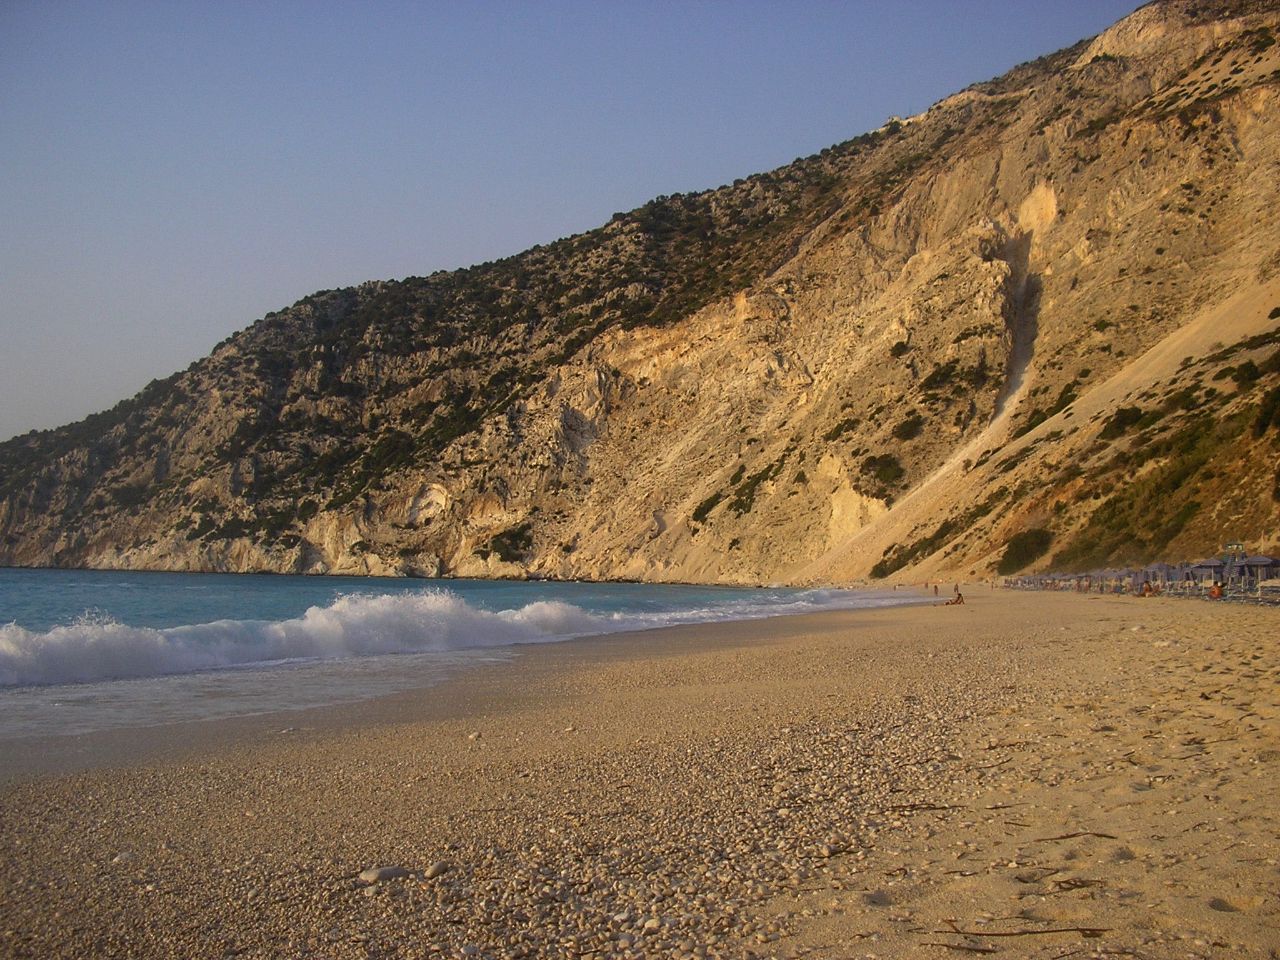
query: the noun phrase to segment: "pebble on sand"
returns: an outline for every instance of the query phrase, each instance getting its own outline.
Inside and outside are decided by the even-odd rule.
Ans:
[[[367,884],[372,884],[384,881],[403,878],[409,876],[409,871],[402,866],[385,866],[381,867],[372,867],[360,872],[359,880]]]

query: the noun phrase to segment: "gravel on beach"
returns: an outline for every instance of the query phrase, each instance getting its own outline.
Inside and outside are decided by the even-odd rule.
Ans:
[[[926,606],[676,629],[535,650],[436,687],[366,706],[259,719],[230,740],[214,724],[184,728],[182,750],[147,753],[145,730],[105,738],[100,759],[73,773],[24,773],[0,788],[0,957],[510,957],[681,958],[1018,956],[1267,957],[1280,947],[1276,775],[1280,770],[1280,611],[1153,600],[977,592],[956,609]]]

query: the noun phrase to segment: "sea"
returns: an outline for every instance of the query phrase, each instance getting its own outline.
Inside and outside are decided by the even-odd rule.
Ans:
[[[477,665],[512,659],[531,645],[668,626],[893,605],[919,599],[890,591],[718,587],[612,583],[406,579],[0,569],[0,739],[72,735],[110,729],[269,713],[359,701],[414,688],[427,688]]]

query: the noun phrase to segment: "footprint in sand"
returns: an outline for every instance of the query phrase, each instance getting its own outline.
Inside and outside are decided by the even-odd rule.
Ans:
[[[1252,912],[1259,910],[1267,901],[1264,897],[1246,897],[1229,900],[1217,897],[1211,898],[1208,902],[1208,906],[1215,911],[1229,913]]]

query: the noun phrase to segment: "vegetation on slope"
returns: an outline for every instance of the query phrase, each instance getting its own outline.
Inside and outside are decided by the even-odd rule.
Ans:
[[[660,532],[686,524],[703,552],[747,543],[784,499],[836,483],[890,505],[945,458],[947,444],[980,430],[1004,378],[1016,313],[1034,320],[1042,298],[1060,311],[1034,331],[1037,378],[1013,414],[1015,439],[1061,413],[1194,306],[1201,291],[1180,286],[1224,240],[1210,229],[1225,202],[1220,172],[1237,162],[1221,119],[1225,98],[1251,84],[1277,82],[1257,74],[1275,39],[1254,29],[1220,41],[1213,54],[1155,90],[1152,70],[1116,53],[1081,59],[1083,44],[977,85],[922,115],[716,190],[659,198],[585,233],[472,268],[313,294],[222,343],[211,357],[78,424],[0,443],[0,561],[23,549],[60,563],[156,543],[175,531],[198,557],[226,556],[246,545],[303,549],[359,539],[361,550],[405,558],[427,537],[415,493],[434,483],[460,519],[430,550],[518,564],[580,546],[545,535],[544,524],[589,499],[594,480],[590,448],[609,425],[551,397],[588,367],[610,401],[645,388],[605,362],[623,330],[666,329],[742,291],[813,318],[836,308],[812,298],[818,288],[855,314],[888,288],[905,302],[901,317],[871,310],[866,345],[893,370],[830,400],[814,388],[811,422],[791,421],[778,443],[729,451],[709,473],[736,466],[730,480],[616,505],[638,514],[601,523]],[[1047,531],[1063,563],[1090,564],[1178,546],[1212,508],[1216,469],[1270,443],[1278,404],[1260,344],[1214,359],[1214,380],[1128,403],[1103,425],[1098,449],[1028,480],[1064,431],[977,457],[999,488],[951,504],[884,551],[872,573],[885,576],[929,557],[1004,551],[1010,562],[1041,562],[1007,538],[1019,525]],[[1127,148],[1137,197],[1157,200],[1080,232],[1070,266],[1034,276],[1015,209],[1028,189],[1021,171],[1043,163],[1034,179],[1057,189],[1049,234],[1063,237],[1088,219]],[[1130,224],[1159,225],[1151,265],[1137,263]],[[1003,173],[991,186],[947,183],[956,169],[986,170],[992,160]],[[992,229],[961,256],[943,246],[980,220]],[[1161,178],[1160,165],[1183,150],[1203,174]],[[743,336],[784,345],[785,335],[743,313]],[[812,484],[801,465],[825,443],[835,464]],[[1235,403],[1228,418],[1202,424],[1212,390]],[[656,416],[628,434],[657,448],[647,430],[674,429]],[[332,526],[383,525],[337,541]],[[842,339],[855,378],[862,345]],[[988,312],[947,324],[974,302]],[[1234,399],[1253,392],[1256,416]],[[831,251],[860,262],[846,273]]]
[[[1221,364],[1243,351],[1258,351],[1280,340],[1280,330],[1270,334],[1248,339],[1207,357],[1196,365],[1204,370],[1219,366],[1209,383],[1236,380],[1236,394],[1225,396],[1195,377],[1192,386],[1170,389],[1160,404],[1150,408],[1124,407],[1112,414],[1099,433],[1100,441],[1127,439],[1125,445],[1091,471],[1077,498],[1089,499],[1108,491],[1086,521],[1052,557],[1049,566],[1062,571],[1081,571],[1166,558],[1185,530],[1199,519],[1210,525],[1238,523],[1243,515],[1266,506],[1249,502],[1253,495],[1243,483],[1256,477],[1261,466],[1280,460],[1280,349],[1258,362],[1248,359],[1238,365]],[[1229,525],[1218,532],[1221,538],[1236,539]]]
[[[460,441],[501,418],[534,388],[606,330],[668,325],[758,282],[790,256],[799,240],[839,210],[842,228],[851,228],[890,204],[960,129],[915,130],[896,122],[780,168],[706,192],[659,197],[595,230],[476,267],[313,294],[221,343],[210,356],[107,411],[58,430],[35,432],[0,445],[0,497],[13,501],[7,545],[23,537],[11,527],[20,515],[56,514],[60,525],[86,532],[106,528],[116,516],[148,512],[182,514],[186,537],[196,540],[295,538],[306,511],[345,509],[397,471],[467,458]],[[903,477],[894,457],[882,454],[866,475],[886,491]],[[208,499],[201,480],[229,467],[235,478],[230,498]],[[949,367],[927,379],[927,390],[952,392],[963,387]],[[734,514],[751,512],[750,488],[733,495]],[[966,110],[976,118],[1006,108],[980,103]],[[150,476],[135,469],[139,459],[159,465]],[[213,414],[207,399],[215,394],[224,406]]]

